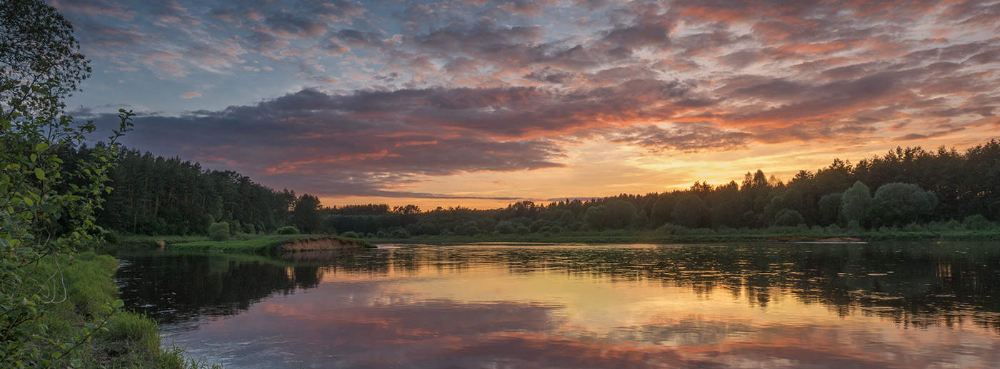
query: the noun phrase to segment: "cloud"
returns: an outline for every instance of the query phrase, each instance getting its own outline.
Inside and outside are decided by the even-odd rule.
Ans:
[[[504,172],[564,167],[574,144],[590,140],[642,148],[646,155],[670,155],[791,143],[864,146],[904,140],[958,137],[999,123],[1000,30],[994,21],[1000,9],[995,2],[967,1],[855,2],[647,0],[630,2],[483,0],[371,4],[357,1],[312,2],[222,1],[208,9],[191,1],[164,2],[141,9],[100,0],[52,1],[72,20],[84,50],[104,73],[129,72],[129,80],[164,79],[195,91],[209,77],[218,88],[240,91],[238,99],[255,102],[197,112],[174,110],[140,119],[150,123],[136,133],[136,146],[149,145],[161,153],[226,164],[281,185],[336,195],[359,194],[449,196],[412,190],[425,181],[472,172]],[[158,103],[135,92],[132,106],[153,106]],[[198,131],[203,138],[182,146],[179,135]],[[248,80],[232,78],[262,71],[273,71]],[[157,142],[160,137],[177,137],[174,143]],[[328,92],[302,88],[310,85]]]
[[[634,127],[610,132],[607,136],[610,141],[629,144],[643,147],[654,153],[673,152],[682,152],[689,153],[710,150],[714,151],[733,150],[746,147],[753,135],[745,132],[718,129],[707,124],[692,123],[665,129],[656,126]]]
[[[181,95],[179,96],[185,99],[189,99],[203,96],[199,93],[195,92],[189,92]]]

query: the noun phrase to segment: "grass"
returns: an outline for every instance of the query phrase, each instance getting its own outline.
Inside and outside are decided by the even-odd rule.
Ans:
[[[270,235],[258,235],[238,234],[225,241],[214,241],[205,236],[133,236],[123,237],[112,247],[116,249],[142,249],[159,248],[161,239],[166,248],[179,251],[213,251],[239,253],[264,254],[274,254],[278,252],[278,246],[298,240],[312,239],[335,237],[319,234]],[[366,241],[361,241],[365,247],[375,247]],[[346,241],[359,241],[353,239],[336,237],[335,238]]]
[[[100,316],[118,299],[117,288],[112,276],[119,263],[112,256],[87,253],[45,258],[28,276],[44,280],[53,275],[65,284],[65,291],[60,283],[44,292],[51,293],[55,302],[44,306],[45,313],[42,321],[48,328],[45,334],[50,337],[58,337],[64,342],[71,339],[80,327]],[[212,366],[184,359],[182,350],[176,348],[162,349],[156,322],[142,314],[121,310],[113,313],[106,326],[107,330],[96,332],[87,343],[80,347],[79,356],[84,368],[151,368],[184,369],[219,368],[216,364]],[[41,343],[36,343],[38,350],[54,349]]]

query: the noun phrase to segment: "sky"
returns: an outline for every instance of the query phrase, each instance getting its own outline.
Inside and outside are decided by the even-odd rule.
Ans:
[[[119,107],[137,112],[136,129],[123,140],[128,146],[199,162],[206,168],[238,171],[267,186],[318,195],[326,206],[363,203],[416,204],[424,208],[457,205],[488,209],[519,200],[546,201],[681,189],[698,180],[720,185],[757,169],[787,180],[800,169],[815,170],[838,158],[855,162],[899,146],[967,148],[1000,135],[1000,1],[722,0],[638,1],[583,0],[317,1],[243,0],[176,1],[47,0],[72,22],[83,53],[91,59],[93,74],[67,103],[73,115],[109,128]]]

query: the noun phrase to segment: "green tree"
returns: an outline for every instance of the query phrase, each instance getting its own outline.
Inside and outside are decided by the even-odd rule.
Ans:
[[[654,203],[651,210],[650,220],[655,228],[671,221],[673,209],[676,201],[675,196],[667,193],[660,195]]]
[[[915,184],[903,183],[890,183],[880,186],[871,201],[871,205],[868,211],[868,216],[873,227],[878,227],[884,225],[906,225],[918,221],[920,217],[928,214],[937,206],[938,200],[936,195],[930,191],[925,191]]]
[[[296,227],[305,233],[312,233],[320,231],[323,225],[320,214],[320,208],[321,204],[319,199],[315,196],[303,194],[296,203],[292,215],[292,221]]]
[[[705,225],[708,210],[699,196],[687,193],[680,196],[672,212],[672,216],[675,224],[690,228],[695,228]]]
[[[792,227],[800,225],[805,223],[803,216],[798,212],[794,210],[786,209],[782,209],[776,214],[774,224],[776,226],[781,226]]]
[[[613,229],[620,229],[627,228],[635,222],[642,222],[641,218],[636,220],[636,214],[637,210],[635,206],[629,202],[618,199],[614,199],[607,202],[603,205],[592,206],[585,211],[584,219],[591,228],[596,230]]]
[[[868,208],[872,200],[869,187],[860,181],[856,181],[854,185],[846,190],[843,195],[841,209],[840,213],[846,223],[855,222],[862,224],[868,212]]]
[[[77,149],[96,128],[92,122],[80,123],[62,114],[63,100],[89,73],[87,61],[79,52],[70,24],[51,7],[39,1],[8,0],[0,3],[0,167],[0,279],[0,367],[64,367],[80,365],[77,349],[105,326],[109,318],[122,304],[120,299],[86,322],[66,327],[71,335],[54,335],[39,322],[48,306],[62,302],[68,294],[66,288],[48,282],[63,279],[59,256],[94,246],[100,242],[104,231],[96,225],[96,213],[105,203],[103,196],[111,191],[109,172],[114,168],[116,155],[119,149],[118,138],[132,127],[132,112],[120,111],[120,124],[106,143],[99,145],[69,161],[61,159],[59,153]],[[40,277],[30,273],[44,263],[56,264],[54,274]]]
[[[225,222],[218,222],[212,224],[209,228],[209,234],[211,239],[215,241],[225,241],[229,240],[230,236],[230,227],[229,223]]]
[[[818,206],[820,214],[820,225],[828,225],[835,224],[839,221],[841,208],[843,200],[843,193],[837,192],[825,195],[821,197],[818,203]]]
[[[38,0],[4,0],[0,5],[0,118],[9,122],[21,117],[55,119],[64,108],[63,99],[76,90],[78,85],[88,77],[91,71],[88,60],[79,51],[79,44],[73,34],[72,25],[50,6]],[[0,133],[7,132],[9,128],[3,128]]]

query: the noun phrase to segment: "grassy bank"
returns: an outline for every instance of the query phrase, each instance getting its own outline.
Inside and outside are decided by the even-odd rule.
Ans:
[[[726,229],[722,230],[704,229],[664,230],[620,230],[550,233],[508,234],[444,235],[423,235],[404,238],[380,237],[364,238],[371,243],[405,243],[454,244],[484,242],[571,243],[693,243],[712,242],[821,241],[829,239],[857,239],[861,241],[918,241],[922,240],[975,241],[1000,241],[1000,230],[942,230],[938,231],[889,229],[872,231],[831,231],[824,229],[794,228],[769,228],[765,229],[746,230]]]
[[[240,234],[227,241],[214,241],[204,236],[131,236],[121,237],[110,245],[112,249],[147,249],[164,247],[172,250],[183,251],[212,251],[269,255],[278,253],[280,246],[297,241],[329,238],[333,238],[345,243],[357,243],[360,247],[369,248],[374,247],[371,243],[361,240],[317,234],[275,235],[252,235]]]
[[[31,272],[30,277],[45,280],[61,271],[63,276],[57,279],[65,282],[65,291],[60,283],[44,293],[53,293],[52,302],[43,306],[45,313],[42,323],[46,327],[44,335],[62,342],[70,341],[84,324],[104,315],[118,298],[118,290],[112,276],[119,263],[112,257],[87,252],[70,256],[66,255],[46,258]],[[162,349],[156,322],[146,316],[125,310],[116,310],[104,326],[108,329],[96,331],[89,340],[78,348],[76,360],[81,368],[204,368],[208,366],[185,360],[180,349]],[[52,346],[39,338],[30,343],[42,352],[58,350],[65,350]]]

